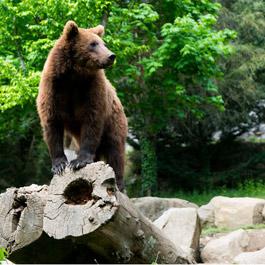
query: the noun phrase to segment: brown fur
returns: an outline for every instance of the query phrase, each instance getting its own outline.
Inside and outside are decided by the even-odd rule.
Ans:
[[[127,120],[120,101],[117,96],[115,90],[106,77],[103,69],[113,63],[114,54],[106,48],[101,38],[104,32],[103,26],[99,26],[89,29],[78,28],[74,22],[70,21],[65,25],[63,33],[51,51],[45,64],[41,79],[37,104],[38,111],[44,133],[44,138],[48,146],[52,162],[52,169],[53,173],[60,174],[68,163],[64,153],[63,144],[64,133],[70,134],[76,141],[79,147],[78,158],[70,162],[70,166],[74,171],[84,166],[87,164],[99,160],[102,155],[114,170],[119,188],[123,190],[123,180],[125,143],[127,134]]]

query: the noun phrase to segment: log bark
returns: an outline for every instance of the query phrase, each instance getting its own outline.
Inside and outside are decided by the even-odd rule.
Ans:
[[[164,236],[162,231],[157,228],[145,217],[138,211],[126,195],[118,191],[115,180],[115,176],[112,168],[102,162],[96,162],[74,173],[67,168],[63,176],[54,176],[49,187],[36,185],[18,189],[12,188],[0,196],[0,246],[7,247],[10,253],[9,259],[18,263],[149,263],[155,262],[160,263],[193,263],[193,259],[187,255],[183,251]]]

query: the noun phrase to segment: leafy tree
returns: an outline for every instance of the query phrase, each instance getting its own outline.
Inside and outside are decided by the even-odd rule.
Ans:
[[[225,72],[224,79],[220,84],[221,92],[225,102],[226,112],[219,116],[217,120],[217,128],[223,131],[222,138],[232,138],[242,134],[250,128],[258,124],[264,120],[264,107],[262,101],[265,97],[265,90],[263,78],[265,67],[264,58],[265,52],[264,48],[265,40],[263,33],[265,26],[265,21],[263,15],[265,9],[265,5],[264,1],[257,0],[253,1],[236,0],[229,3],[223,2],[224,6],[219,21],[219,27],[224,27],[228,26],[238,32],[238,37],[234,42],[236,53],[224,64]],[[256,114],[249,115],[250,111],[255,111]],[[214,119],[217,115],[216,113]]]
[[[251,128],[254,128],[264,121],[264,84],[263,80],[264,66],[264,38],[262,33],[264,29],[264,21],[263,12],[265,7],[263,1],[256,0],[251,2],[238,0],[229,1],[219,0],[222,5],[216,26],[217,29],[229,28],[238,32],[237,38],[233,40],[234,53],[228,58],[220,60],[220,66],[224,76],[217,80],[217,84],[224,103],[225,110],[221,111],[206,104],[202,106],[204,114],[203,119],[198,119],[192,115],[188,115],[182,119],[172,120],[170,129],[159,132],[158,153],[158,172],[160,176],[159,182],[163,181],[170,185],[175,182],[175,186],[189,189],[210,187],[216,185],[235,187],[239,183],[249,178],[264,179],[261,166],[264,162],[264,145],[256,143],[238,142],[238,137]],[[213,136],[217,131],[221,140],[217,142]]]
[[[124,95],[126,104],[133,130],[140,142],[142,162],[143,193],[150,193],[156,190],[157,183],[156,144],[160,133],[164,130],[171,130],[175,120],[179,121],[191,116],[198,120],[203,117],[205,108],[210,108],[214,106],[222,110],[223,103],[216,84],[215,79],[222,74],[217,60],[231,53],[232,49],[228,42],[235,37],[235,33],[226,29],[218,31],[214,27],[216,21],[219,5],[210,1],[190,1],[175,1],[172,9],[172,2],[168,1],[171,12],[168,18],[172,21],[172,15],[177,16],[173,21],[168,23],[163,15],[160,21],[158,15],[154,23],[160,27],[160,31],[144,33],[143,39],[146,43],[147,50],[135,54],[133,66],[127,65],[127,79],[121,79],[123,82],[122,86],[126,89]],[[156,3],[157,12],[164,10]]]
[[[211,142],[213,134],[219,130],[221,133],[221,141],[227,141],[234,140],[251,128],[261,123],[264,119],[264,84],[263,80],[264,64],[264,38],[262,33],[264,29],[264,19],[262,15],[262,11],[265,7],[264,2],[257,0],[251,2],[238,0],[232,1],[219,0],[223,4],[217,24],[217,28],[224,28],[228,27],[238,32],[238,37],[234,40],[233,44],[235,52],[230,56],[228,60],[222,61],[222,66],[224,77],[218,81],[219,91],[224,102],[225,112],[220,112],[215,109],[210,108],[205,110],[205,118],[199,122],[195,120],[188,120],[175,127],[177,132],[181,131],[183,136],[185,131],[184,142],[192,144],[199,142],[203,145]]]
[[[136,138],[139,142],[142,160],[142,194],[153,193],[157,188],[157,142],[162,132],[174,130],[176,122],[180,123],[186,119],[200,120],[205,114],[205,109],[223,109],[223,103],[217,87],[216,78],[220,77],[222,72],[217,61],[232,52],[229,42],[236,35],[227,29],[217,30],[215,26],[220,5],[209,0],[161,1],[87,1],[81,0],[53,1],[28,0],[18,1],[2,0],[0,4],[0,63],[1,69],[0,86],[0,132],[1,156],[0,173],[8,183],[0,183],[2,187],[10,184],[10,179],[15,175],[12,186],[30,181],[29,175],[43,183],[48,175],[48,156],[42,141],[35,108],[35,100],[41,70],[49,51],[60,34],[67,20],[75,20],[80,27],[88,27],[103,23],[107,25],[105,39],[110,49],[117,54],[117,64],[106,73],[114,83],[123,102],[129,119],[131,142]],[[10,155],[6,154],[6,148],[13,150]],[[15,163],[15,173],[12,168]]]

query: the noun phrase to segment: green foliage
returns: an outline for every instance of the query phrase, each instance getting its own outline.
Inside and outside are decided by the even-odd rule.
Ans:
[[[234,137],[243,133],[248,129],[258,124],[264,120],[264,108],[256,109],[258,102],[265,98],[263,77],[265,68],[264,53],[265,55],[264,45],[265,41],[263,32],[265,28],[265,21],[262,14],[265,9],[264,1],[258,0],[249,2],[242,0],[228,1],[230,2],[219,0],[225,6],[222,8],[218,23],[218,28],[230,27],[238,32],[238,37],[234,42],[234,46],[236,51],[223,65],[224,73],[224,77],[219,83],[220,92],[225,103],[225,107],[226,111],[222,113],[216,112],[209,113],[206,123],[212,123],[211,132],[221,130],[223,133],[222,138]],[[257,116],[253,117],[248,114],[255,109]],[[236,134],[234,128],[237,127]]]
[[[155,149],[155,145],[153,141],[147,138],[143,137],[140,138],[141,154],[141,165],[142,172],[141,170],[142,180],[142,194],[150,196],[153,192],[157,191],[157,165]]]
[[[172,119],[168,121],[168,126],[159,133],[159,144],[157,148],[158,158],[158,180],[166,182],[162,189],[167,189],[166,183],[175,183],[175,187],[180,187],[192,189],[197,186],[223,185],[234,186],[244,178],[264,178],[256,163],[250,157],[259,157],[259,164],[265,163],[264,154],[261,148],[253,154],[251,148],[243,152],[242,164],[233,158],[237,155],[231,147],[235,145],[230,142],[249,129],[264,121],[264,110],[263,101],[265,97],[264,76],[265,69],[264,64],[264,18],[263,13],[265,9],[264,1],[256,0],[251,2],[238,0],[228,1],[220,1],[224,6],[219,12],[218,20],[217,15],[218,11],[210,15],[203,13],[195,16],[188,14],[183,21],[181,16],[177,22],[194,21],[191,33],[191,39],[198,28],[196,23],[202,15],[210,18],[209,23],[213,21],[211,17],[217,18],[217,23],[213,30],[217,30],[220,36],[226,32],[225,28],[231,28],[238,32],[237,38],[233,40],[233,53],[229,57],[217,56],[220,63],[209,70],[216,70],[216,78],[210,78],[200,79],[200,75],[196,75],[189,78],[189,70],[199,71],[200,67],[211,64],[211,60],[208,52],[204,53],[207,41],[211,42],[217,40],[210,33],[207,39],[207,31],[202,33],[205,38],[197,41],[193,39],[187,50],[186,61],[191,63],[188,70],[180,75],[180,81],[176,88],[177,93],[183,96],[189,95],[189,101],[178,101],[176,110],[178,115],[173,114],[169,115]],[[169,45],[162,50],[171,61],[163,63],[163,53],[158,54],[156,65],[150,67],[151,72],[168,64],[168,70],[163,72],[166,81],[177,80],[179,71],[172,72],[173,65],[184,54],[174,52],[177,56],[167,56],[167,51],[173,46]],[[225,157],[230,158],[233,162],[228,170],[224,165],[220,170],[211,166],[219,161],[226,161]],[[219,131],[221,135],[220,143],[214,148],[209,147],[213,142],[213,134]],[[170,38],[179,32],[179,28],[174,26],[176,21],[172,20],[168,27],[174,33],[167,33]],[[203,63],[197,67],[196,49],[202,42],[202,49],[198,57],[203,56]],[[227,151],[223,158],[217,152],[222,144]],[[181,146],[190,147],[191,153],[178,152]],[[189,38],[189,34],[185,35],[178,35],[179,39]],[[165,2],[174,10],[173,1]],[[184,24],[180,28],[183,32],[187,28]],[[161,84],[160,75],[155,82]],[[169,87],[166,83],[161,83],[166,87],[169,92]],[[176,37],[174,44],[178,45],[179,41]],[[251,111],[255,111],[256,115],[249,115]],[[203,72],[206,76],[212,72]],[[236,36],[230,32],[232,39]],[[219,47],[217,43],[211,47]],[[228,45],[226,41],[221,46]],[[231,52],[229,45],[227,50]],[[155,52],[159,52],[160,47]],[[230,143],[230,147],[225,143]],[[167,44],[163,42],[162,46]]]
[[[2,260],[3,262],[5,260],[7,256],[7,252],[4,248],[0,248],[0,264]]]
[[[152,55],[152,57],[146,60],[147,75],[154,75],[161,71],[166,72],[162,81],[162,88],[168,91],[175,89],[170,96],[170,100],[175,99],[176,108],[172,107],[179,114],[180,118],[190,110],[194,114],[199,118],[203,115],[201,106],[211,104],[216,106],[224,110],[222,97],[218,93],[218,88],[213,79],[221,75],[221,71],[217,62],[222,56],[229,55],[232,51],[232,47],[228,42],[235,37],[235,33],[229,30],[217,31],[213,27],[216,23],[216,18],[212,15],[208,14],[199,16],[197,20],[189,14],[185,16],[176,18],[173,24],[169,23],[164,24],[161,32],[163,39],[163,43]]]
[[[265,144],[261,143],[252,143],[240,141],[235,141],[215,143],[203,146],[178,146],[178,143],[174,143],[176,137],[172,136],[172,138],[157,142],[157,158],[156,163],[157,169],[158,195],[173,197],[181,197],[186,196],[193,201],[197,199],[206,203],[210,197],[220,194],[227,190],[232,193],[239,192],[238,196],[265,196],[263,183],[264,177]],[[133,165],[130,169],[130,173],[127,172],[126,179],[127,189],[129,196],[136,197],[141,195],[141,190],[138,185],[141,183],[139,163],[140,157],[140,153],[137,149],[137,151],[130,152],[130,160]],[[244,182],[244,187],[239,184]]]
[[[222,96],[219,94],[215,79],[221,76],[221,70],[218,64],[218,60],[231,53],[232,49],[229,43],[235,37],[235,33],[226,29],[219,31],[215,29],[216,18],[219,5],[210,1],[197,1],[196,5],[191,1],[182,1],[180,5],[185,5],[185,9],[177,7],[181,2],[177,2],[175,8],[165,10],[160,2],[153,5],[157,14],[152,9],[149,5],[144,5],[152,15],[141,17],[145,21],[136,23],[139,28],[131,28],[132,22],[127,26],[124,21],[125,28],[128,27],[129,37],[123,34],[115,37],[116,41],[123,36],[130,41],[129,49],[133,52],[127,53],[125,58],[116,51],[120,59],[112,73],[119,89],[119,94],[123,100],[130,122],[132,132],[139,139],[146,137],[155,147],[158,136],[161,132],[173,128],[176,119],[180,120],[191,116],[199,120],[204,116],[206,106],[213,107],[219,110],[224,110]],[[151,169],[149,170],[142,169],[142,174],[144,190],[153,190],[150,185],[156,181],[156,164],[145,158],[152,157],[155,153],[152,148],[150,155],[145,154],[142,163],[142,167]],[[166,12],[172,11],[171,15],[167,18],[163,16],[162,10]],[[150,175],[143,175],[147,172],[153,172],[152,181]],[[152,25],[145,17],[153,18]],[[169,22],[175,17],[174,23]],[[159,30],[154,30],[155,24]],[[109,18],[110,24],[114,21]]]
[[[140,142],[142,153],[142,188],[144,192],[156,190],[157,184],[156,147],[159,136],[162,132],[169,132],[176,127],[176,121],[180,123],[192,117],[196,122],[205,117],[208,109],[224,110],[223,96],[219,93],[216,80],[223,74],[218,62],[233,51],[229,43],[235,37],[235,33],[227,29],[219,30],[215,28],[220,5],[211,0],[185,1],[141,1],[94,1],[74,0],[60,1],[48,0],[44,2],[39,0],[28,0],[20,1],[2,0],[0,4],[0,65],[1,69],[0,84],[0,143],[4,149],[14,149],[20,156],[1,154],[5,159],[1,162],[0,173],[6,179],[14,175],[10,165],[15,162],[16,168],[14,184],[29,182],[29,175],[43,181],[41,174],[48,176],[47,170],[48,160],[47,152],[43,153],[43,147],[38,119],[36,115],[35,102],[40,73],[49,51],[62,31],[67,20],[75,20],[80,27],[92,27],[102,22],[107,23],[105,40],[110,48],[117,56],[117,64],[107,74],[116,87],[129,119],[130,131]]]
[[[239,197],[253,197],[265,199],[265,185],[264,181],[256,181],[250,180],[240,184],[233,188],[221,187],[214,188],[207,190],[206,189],[202,191],[194,190],[193,192],[189,192],[181,190],[177,191],[164,191],[159,193],[159,196],[169,198],[179,198],[187,200],[195,203],[200,206],[208,203],[212,198],[216,196]]]
[[[37,95],[37,91],[40,76],[39,72],[30,71],[26,77],[14,67],[11,66],[7,67],[0,64],[0,67],[3,66],[3,74],[1,77],[2,83],[9,79],[9,82],[1,85],[0,96],[0,110],[2,112],[17,106],[21,106],[22,107],[28,103],[33,103]]]

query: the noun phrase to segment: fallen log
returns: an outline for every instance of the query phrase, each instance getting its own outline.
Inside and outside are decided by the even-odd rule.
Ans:
[[[7,248],[10,254],[9,259],[17,263],[150,263],[154,262],[161,263],[193,263],[193,259],[164,236],[162,231],[156,227],[136,209],[127,196],[117,190],[113,169],[102,162],[96,162],[74,173],[67,168],[63,176],[54,176],[49,187],[34,185],[18,189],[12,188],[0,196],[0,246]]]

